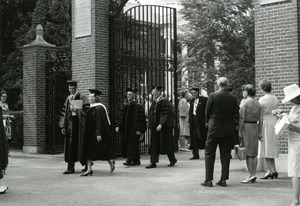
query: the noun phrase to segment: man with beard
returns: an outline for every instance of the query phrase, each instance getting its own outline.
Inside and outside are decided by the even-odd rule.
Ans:
[[[122,164],[127,166],[140,165],[140,161],[139,144],[143,137],[143,133],[145,133],[146,129],[146,120],[144,108],[143,109],[142,105],[136,102],[136,97],[137,89],[127,88],[127,97],[128,103],[124,107],[122,111],[121,120],[116,128],[116,132],[121,132],[122,136],[122,156],[128,160]]]

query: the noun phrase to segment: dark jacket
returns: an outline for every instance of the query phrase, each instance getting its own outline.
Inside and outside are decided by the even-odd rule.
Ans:
[[[239,115],[239,107],[237,103],[237,99],[235,96],[225,89],[222,89],[217,91],[210,94],[207,103],[205,120],[208,125],[208,137],[220,137],[229,136],[234,137],[235,133],[235,120]]]
[[[198,105],[196,109],[196,116],[193,115],[193,112],[195,99],[192,99],[190,103],[189,117],[189,121],[190,127],[191,138],[197,138],[198,140],[198,147],[199,149],[203,149],[205,148],[205,144],[207,137],[207,128],[205,125],[205,112],[207,101],[208,98],[206,97],[200,96],[199,99]],[[193,137],[192,133],[193,134],[197,134],[196,137]],[[193,147],[193,145],[190,146]],[[196,131],[191,131],[194,130]]]

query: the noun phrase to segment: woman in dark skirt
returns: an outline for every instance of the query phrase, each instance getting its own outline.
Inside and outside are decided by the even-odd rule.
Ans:
[[[6,137],[3,122],[3,118],[2,109],[0,106],[0,194],[1,194],[5,193],[8,188],[5,184],[3,179],[5,174],[5,170],[8,164],[8,142]]]
[[[85,124],[84,141],[84,157],[87,161],[87,167],[88,165],[87,171],[80,176],[87,176],[93,174],[92,165],[92,161],[100,160],[104,161],[108,161],[110,168],[110,172],[113,172],[115,168],[115,163],[112,159],[113,156],[112,149],[111,126],[107,111],[104,105],[100,103],[100,96],[102,92],[98,90],[90,89],[91,94],[89,95],[90,107],[87,115]]]

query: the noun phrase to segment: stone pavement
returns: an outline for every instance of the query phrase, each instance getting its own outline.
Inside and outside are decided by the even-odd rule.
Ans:
[[[84,177],[80,177],[82,167],[77,162],[76,167],[76,174],[64,175],[61,173],[66,169],[66,165],[63,160],[63,155],[44,155],[28,154],[18,151],[11,151],[10,156],[6,179],[10,189],[4,195],[0,195],[0,206],[34,206],[53,205],[58,206],[62,205],[70,206],[84,205],[119,206],[129,206],[133,205],[144,206],[150,205],[159,206],[177,205],[198,206],[288,206],[292,201],[293,197],[293,193],[291,181],[284,172],[279,172],[279,179],[269,180],[262,180],[258,179],[257,183],[245,185],[240,183],[248,174],[245,170],[245,161],[240,161],[234,158],[231,162],[230,180],[227,182],[228,187],[223,188],[215,184],[218,180],[220,176],[220,162],[217,158],[215,165],[215,174],[214,187],[208,188],[199,185],[204,179],[205,174],[203,153],[202,151],[200,160],[187,160],[191,156],[191,152],[177,152],[176,155],[178,162],[173,168],[167,167],[168,161],[165,155],[162,156],[157,168],[148,170],[143,167],[149,163],[149,155],[142,155],[142,166],[127,167],[123,166],[124,159],[120,158],[116,158],[116,169],[111,175],[109,172],[109,166],[107,162],[100,161],[96,161],[93,168],[94,172],[93,176]],[[258,177],[262,176],[264,172],[258,172]]]

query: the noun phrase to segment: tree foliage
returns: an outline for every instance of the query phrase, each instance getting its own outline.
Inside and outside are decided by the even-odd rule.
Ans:
[[[188,21],[184,35],[180,36],[180,40],[187,45],[188,49],[189,60],[186,66],[193,68],[198,74],[204,72],[206,75],[206,86],[212,85],[215,79],[214,76],[217,72],[221,76],[226,76],[229,80],[233,88],[239,96],[241,84],[254,83],[254,25],[253,2],[250,0],[186,0],[182,2],[183,8],[181,11],[184,19]],[[218,70],[216,70],[216,62],[220,62],[219,66]]]
[[[31,42],[35,39],[36,27],[40,23],[44,29],[44,39],[48,42],[57,46],[65,46],[67,53],[71,52],[70,42],[71,42],[71,0],[35,0],[31,1],[21,0],[13,0],[11,1],[1,1],[0,6],[0,10],[4,12],[0,21],[0,25],[4,30],[5,35],[0,36],[0,40],[3,44],[0,43],[0,52],[3,48],[7,48],[6,52],[2,52],[2,60],[0,66],[0,88],[8,91],[8,103],[13,110],[22,110],[22,86],[23,63],[22,52],[20,51],[20,47]],[[70,57],[69,53],[65,55]],[[3,20],[9,20],[8,22]]]

